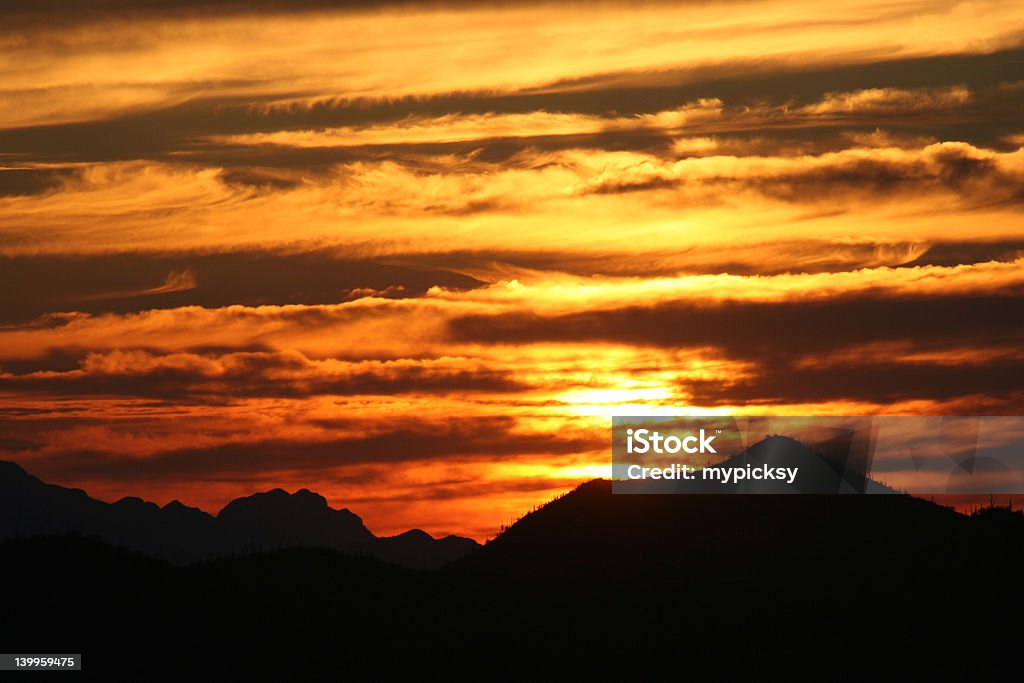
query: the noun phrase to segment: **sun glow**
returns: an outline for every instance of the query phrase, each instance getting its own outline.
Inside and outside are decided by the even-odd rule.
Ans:
[[[669,386],[625,386],[613,389],[577,389],[561,393],[556,397],[567,404],[567,412],[572,415],[586,416],[645,415],[678,414],[681,406],[673,402],[677,395]],[[624,385],[631,384],[625,381]]]

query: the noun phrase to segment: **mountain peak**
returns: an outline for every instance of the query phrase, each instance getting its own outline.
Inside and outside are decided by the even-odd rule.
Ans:
[[[330,507],[325,497],[305,489],[292,493],[279,488],[267,492],[254,494],[229,502],[217,516],[217,520],[236,537],[247,539],[252,546],[266,549],[298,545],[348,548],[359,552],[377,540],[358,516],[346,509],[338,510]]]
[[[115,502],[114,505],[126,508],[132,508],[140,511],[142,510],[153,511],[160,510],[159,506],[152,502],[147,501],[135,496],[126,496]]]
[[[332,510],[329,506],[326,498],[307,489],[301,489],[292,494],[282,488],[275,488],[265,492],[261,492],[238,498],[228,503],[217,516],[236,514],[238,510],[255,510],[259,509],[296,510],[302,509],[307,511],[324,510]]]
[[[397,535],[389,538],[396,538],[412,540],[416,540],[435,541],[434,537],[422,530],[417,528],[414,528]]]
[[[212,515],[196,507],[186,505],[177,500],[173,500],[165,505],[162,509],[162,511],[179,519],[190,519],[203,522],[214,519]]]
[[[0,461],[0,480],[12,480],[31,477],[25,470],[14,462],[6,461]]]

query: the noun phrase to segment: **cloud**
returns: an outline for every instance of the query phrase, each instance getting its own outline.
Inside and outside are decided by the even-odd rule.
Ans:
[[[1023,341],[1016,322],[1023,284],[1020,263],[983,262],[975,265],[877,268],[853,272],[764,276],[698,275],[659,279],[558,277],[541,274],[463,292],[436,290],[418,299],[396,300],[371,297],[329,306],[186,308],[118,316],[75,315],[49,326],[17,327],[0,333],[5,350],[0,390],[28,397],[122,397],[198,406],[274,398],[298,402],[325,397],[444,397],[503,406],[547,404],[555,413],[577,410],[576,406],[722,398],[710,390],[686,387],[734,386],[737,399],[775,390],[778,401],[840,400],[823,389],[816,394],[794,380],[792,396],[783,391],[787,383],[770,379],[772,372],[789,372],[795,377],[835,374],[834,390],[859,376],[848,369],[862,367],[863,393],[845,399],[906,400],[916,390],[918,399],[946,400],[981,385],[988,367],[1001,367],[1002,376],[1013,377],[1016,362],[1004,349]],[[979,381],[958,380],[944,393],[924,380],[927,365],[936,377],[951,376],[955,363],[969,363]],[[888,363],[907,367],[902,385],[887,393],[872,368],[888,373]]]
[[[297,398],[322,395],[431,394],[503,393],[525,391],[529,386],[506,372],[488,369],[469,359],[366,361],[311,360],[296,351],[266,352],[240,352],[216,355],[211,354],[179,353],[160,355],[140,350],[119,350],[106,353],[89,353],[82,361],[78,369],[65,371],[39,371],[21,374],[0,373],[0,392],[57,394],[63,396],[131,396],[157,398],[166,401],[202,402],[263,397]]]
[[[821,126],[897,126],[919,130],[918,137],[929,137],[922,127],[941,126],[944,133],[980,145],[1000,144],[1003,131],[988,125],[994,116],[1018,107],[1022,91],[1008,87],[1019,69],[1020,49],[984,54],[965,54],[889,60],[867,64],[779,64],[752,58],[721,65],[661,74],[662,81],[645,85],[648,72],[617,75],[617,82],[598,81],[582,90],[496,92],[492,89],[385,97],[314,95],[287,101],[270,94],[226,92],[213,82],[198,96],[154,109],[121,111],[114,118],[0,131],[0,145],[8,157],[24,163],[153,159],[180,161],[183,155],[201,164],[233,167],[226,176],[261,183],[289,184],[295,179],[275,174],[271,168],[285,166],[313,173],[317,167],[351,161],[356,147],[310,149],[230,147],[196,143],[211,137],[293,131],[380,129],[404,121],[437,121],[445,117],[532,115],[538,112],[556,113],[570,119],[629,119],[672,110],[704,98],[718,98],[728,105],[716,133],[757,137],[744,145],[728,144],[723,153],[747,154],[808,153],[836,148],[821,135]],[[953,110],[918,110],[901,118],[871,114],[816,118],[797,114],[801,108],[821,101],[830,93],[849,93],[877,89],[926,94],[952,88],[949,83],[966,83],[975,101]],[[562,148],[582,144],[644,150],[659,141],[651,132],[596,136],[588,142],[577,135],[518,138],[531,144]],[[467,146],[487,144],[492,154],[504,146],[506,155],[520,150],[508,140],[447,143],[445,153],[473,151]],[[401,151],[426,151],[428,143],[401,146]],[[247,169],[255,165],[263,169],[253,176]]]
[[[274,249],[304,252],[331,246],[345,249],[348,257],[366,259],[447,251],[501,251],[521,249],[524,242],[549,251],[627,252],[671,242],[685,248],[726,241],[758,226],[761,241],[843,238],[870,223],[873,240],[905,240],[907,214],[928,218],[930,240],[964,239],[963,213],[988,210],[1004,230],[988,239],[1008,236],[1018,222],[1024,154],[976,147],[962,142],[941,142],[917,149],[856,147],[816,155],[667,157],[655,152],[524,149],[509,158],[491,162],[472,154],[356,161],[307,175],[293,172],[294,183],[281,186],[226,182],[223,169],[177,164],[136,162],[101,165],[85,169],[58,191],[41,196],[0,198],[0,254],[15,255],[128,252],[143,244],[147,252]],[[677,231],[677,221],[715,227],[715,231]],[[623,247],[624,224],[646,236]],[[544,228],[554,221],[562,227],[557,233]],[[458,216],[458,232],[447,229]]]
[[[408,118],[394,123],[355,127],[332,128],[321,130],[296,130],[246,134],[210,139],[214,144],[245,145],[277,145],[293,147],[355,147],[371,145],[398,145],[437,144],[510,138],[525,138],[591,135],[596,134],[616,134],[642,130],[654,130],[669,133],[721,117],[722,101],[715,99],[703,99],[674,109],[629,117],[609,117],[540,111],[504,114],[489,113],[469,115],[449,114],[432,119]]]
[[[1021,358],[1005,355],[1005,346],[1024,343],[1024,333],[1015,321],[1024,310],[1020,291],[986,296],[951,296],[906,298],[848,297],[814,301],[693,303],[665,303],[550,316],[523,313],[455,318],[451,324],[452,335],[457,341],[505,345],[548,343],[573,344],[623,344],[699,351],[706,358],[721,358],[742,363],[743,372],[726,368],[706,379],[682,379],[678,388],[693,406],[822,403],[841,400],[880,404],[912,399],[941,400],[978,394],[1013,401],[1024,369]],[[871,352],[871,347],[884,342],[903,343],[911,349],[934,349],[932,357],[900,359],[882,350]],[[990,354],[984,350],[994,344],[1004,349]],[[848,351],[845,362],[837,361],[839,351]],[[834,359],[829,365],[815,362],[822,357]]]
[[[257,11],[237,13],[198,10],[190,13],[85,11],[86,21],[75,25],[57,12],[8,12],[2,37],[7,55],[0,128],[107,119],[129,112],[166,107],[214,92],[224,96],[289,99],[339,93],[348,98],[387,98],[473,92],[586,89],[596,76],[651,74],[687,68],[694,72],[754,56],[780,70],[809,65],[861,64],[885,59],[988,52],[1017,43],[1024,18],[1015,5],[988,0],[968,4],[943,2],[924,8],[910,0],[888,4],[884,11],[847,0],[816,8],[812,20],[804,4],[791,0],[777,0],[757,5],[763,19],[757,22],[725,5],[694,3],[672,6],[657,3],[640,7],[600,5],[579,13],[578,8],[534,4],[445,8],[419,5],[376,5],[365,11],[324,7],[313,22],[305,12],[276,13],[272,22]],[[484,69],[449,69],[453,49],[464,64],[486,64]],[[232,38],[247,35],[246,51],[231,49]]]
[[[132,290],[123,290],[96,294],[80,297],[81,301],[131,298],[136,297],[147,297],[157,295],[187,291],[194,289],[198,286],[195,274],[191,269],[187,268],[179,271],[171,269],[161,286]]]
[[[1024,334],[1017,322],[1016,312],[1024,313],[1024,300],[1019,289],[985,295],[902,296],[884,297],[871,294],[771,301],[668,301],[546,316],[523,312],[455,317],[448,326],[453,340],[505,344],[594,341],[675,347],[714,347],[741,358],[767,354],[785,356],[822,353],[839,348],[887,340],[944,340],[949,343],[967,340],[1016,339]]]
[[[463,250],[400,254],[378,259],[351,259],[330,248],[299,250],[285,248],[228,252],[136,253],[29,256],[0,258],[0,325],[24,325],[59,308],[73,307],[78,313],[126,313],[194,305],[216,309],[236,303],[247,305],[324,305],[361,297],[418,298],[430,290],[462,291],[513,279],[532,284],[564,274],[583,278],[576,283],[591,292],[600,279],[625,287],[625,277],[651,277],[653,286],[679,275],[730,273],[735,276],[841,272],[889,266],[931,265],[952,268],[958,265],[1016,261],[1024,252],[1024,240],[989,240],[831,241],[809,237],[748,244],[748,249],[738,250],[730,243],[666,250],[653,243],[648,250],[593,252],[582,246],[556,250],[537,245],[530,249]],[[105,298],[110,291],[145,291],[152,272],[191,271],[204,287],[128,299]],[[997,264],[955,273],[973,288],[981,271],[998,278]],[[735,289],[750,288],[742,279],[720,279],[706,289],[710,294],[735,281]],[[651,296],[647,293],[630,290],[630,296]],[[831,289],[849,286],[837,280]],[[869,276],[865,272],[848,282]],[[688,288],[700,281],[687,280]],[[758,291],[767,284],[758,280]]]
[[[760,365],[753,378],[734,382],[720,380],[690,382],[681,388],[695,405],[723,405],[771,406],[797,403],[824,404],[836,401],[862,402],[866,404],[885,405],[926,398],[937,402],[968,397],[977,397],[990,401],[1001,398],[1002,404],[995,407],[999,414],[1012,414],[1024,404],[1024,392],[1020,391],[1020,379],[1024,374],[1024,362],[1020,359],[999,360],[973,365],[957,365],[944,362],[936,364],[887,362],[878,358],[867,362],[821,368],[798,368],[786,363]]]
[[[64,185],[64,181],[75,172],[72,168],[30,166],[24,167],[0,167],[0,197],[13,196],[36,195],[59,189]]]
[[[71,477],[85,481],[137,481],[153,478],[166,480],[189,481],[274,473],[325,472],[361,464],[384,463],[396,465],[442,459],[455,462],[480,460],[497,461],[522,456],[540,457],[546,455],[574,454],[603,447],[604,435],[581,432],[556,434],[517,429],[514,421],[508,418],[467,418],[455,422],[435,423],[424,421],[390,425],[388,429],[342,437],[321,436],[315,439],[294,439],[272,438],[164,451],[143,457],[125,458],[120,454],[102,451],[72,451],[32,458],[34,470],[59,479]]]
[[[499,339],[490,335],[506,329],[513,335],[532,333],[526,323],[535,315],[540,321],[567,314],[566,322],[597,321],[609,311],[624,310],[623,301],[645,302],[646,307],[693,307],[742,304],[757,312],[756,304],[778,304],[811,310],[835,301],[905,301],[908,309],[951,298],[1011,297],[1024,286],[1024,273],[1018,261],[955,266],[879,267],[850,272],[748,276],[721,274],[650,278],[573,276],[562,274],[520,272],[515,279],[504,279],[486,287],[463,290],[430,289],[420,298],[399,299],[368,297],[331,305],[233,306],[210,308],[192,306],[119,315],[53,314],[29,324],[0,328],[0,363],[18,359],[43,358],[53,351],[81,349],[96,352],[136,347],[169,354],[196,347],[261,347],[298,351],[311,358],[383,359],[476,354],[478,350],[452,345]],[[659,335],[659,326],[638,329],[627,341],[644,345],[644,334]]]
[[[449,263],[412,258],[395,260],[375,258],[355,259],[329,247],[298,250],[292,248],[239,250],[222,253],[204,250],[174,253],[133,251],[103,254],[67,254],[0,258],[0,325],[24,324],[57,308],[72,307],[80,313],[124,313],[192,305],[215,308],[231,305],[333,304],[341,300],[371,293],[392,298],[418,297],[435,285],[454,291],[482,285],[480,281],[452,271]],[[163,286],[154,288],[150,285],[153,272],[168,272]],[[202,287],[185,288],[191,279]],[[128,298],[111,298],[111,291]]]
[[[972,94],[969,89],[961,85],[933,89],[923,88],[916,89],[878,88],[863,89],[851,92],[830,92],[819,102],[799,108],[798,113],[813,116],[826,116],[840,114],[904,114],[932,110],[950,109],[963,106],[972,100]]]
[[[688,201],[710,201],[720,193],[752,192],[783,201],[809,203],[854,201],[870,196],[873,200],[929,193],[955,193],[968,206],[1021,202],[1024,197],[1019,190],[1024,174],[1024,157],[1015,152],[1002,154],[960,143],[947,142],[929,145],[920,150],[855,148],[821,155],[790,158],[746,158],[723,156],[683,159],[673,163],[644,159],[631,160],[624,154],[600,173],[592,175],[579,185],[578,192],[604,194],[652,190],[678,189]]]
[[[602,139],[613,137],[621,140],[630,132],[646,131],[670,135],[682,133],[699,136],[687,147],[684,139],[672,143],[676,153],[687,153],[698,143],[702,152],[717,146],[706,135],[755,131],[775,128],[848,124],[862,118],[871,122],[889,122],[894,117],[920,116],[964,107],[972,101],[972,92],[963,85],[937,88],[876,88],[845,92],[829,92],[818,102],[796,107],[786,103],[737,106],[718,98],[703,98],[669,109],[629,116],[611,116],[538,110],[525,113],[446,114],[432,118],[411,116],[398,121],[365,125],[252,133],[210,137],[211,144],[246,146],[279,146],[299,148],[316,148],[445,144],[518,138],[571,138],[600,135]],[[275,111],[272,103],[260,111]],[[544,144],[545,140],[534,140],[532,144]],[[583,139],[574,144],[587,144]]]

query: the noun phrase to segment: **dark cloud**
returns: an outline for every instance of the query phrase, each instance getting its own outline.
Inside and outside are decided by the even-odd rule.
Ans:
[[[76,170],[68,168],[0,168],[0,197],[7,196],[18,196],[42,194],[47,192],[56,190],[63,186],[64,182],[75,174]]]
[[[34,359],[4,359],[0,364],[0,372],[22,374],[39,371],[63,372],[72,371],[78,369],[88,352],[86,349],[64,347],[49,350]]]
[[[690,178],[685,173],[678,175],[666,171],[664,175],[652,174],[638,179],[628,176],[619,177],[609,174],[608,178],[587,188],[587,194],[614,194],[673,188],[695,188],[710,201],[745,190],[751,190],[773,199],[797,203],[833,203],[837,200],[863,198],[877,201],[892,197],[946,191],[959,195],[965,204],[975,208],[1024,202],[1024,179],[1003,170],[995,160],[977,154],[974,148],[963,145],[951,145],[940,148],[929,148],[923,155],[911,160],[903,159],[855,157],[836,157],[778,172]]]
[[[1024,291],[1008,291],[1002,295],[906,297],[850,296],[814,301],[730,302],[719,305],[687,302],[671,302],[653,306],[634,305],[621,308],[548,316],[525,313],[463,316],[452,320],[448,326],[453,341],[498,344],[595,341],[675,348],[714,347],[735,358],[762,358],[811,355],[878,341],[914,341],[939,340],[949,344],[981,342],[988,344],[1017,342],[1024,336]]]
[[[1019,406],[1024,396],[1013,396],[1024,391],[1024,360],[1016,359],[997,360],[979,364],[895,363],[883,359],[821,368],[798,367],[789,362],[767,363],[758,367],[754,379],[732,383],[727,380],[689,382],[680,387],[697,405],[736,404],[778,405],[789,403],[806,403],[853,400],[884,404],[925,398],[937,401],[945,401],[978,394],[988,397],[1000,397],[1013,403],[1005,409],[1010,410]]]
[[[844,65],[789,65],[782,67],[768,60],[736,61],[711,67],[703,66],[674,71],[600,74],[553,84],[536,93],[522,93],[518,97],[543,97],[562,104],[555,109],[598,112],[640,113],[670,109],[685,102],[714,97],[740,106],[768,102],[789,101],[795,106],[811,104],[828,93],[886,87],[906,89],[943,87],[952,84],[965,84],[973,90],[987,90],[1005,82],[1019,81],[1024,70],[1024,50],[1019,47],[985,54],[964,54],[888,60]],[[985,118],[1002,116],[999,111],[988,111]]]
[[[194,140],[199,137],[232,131],[244,132],[248,127],[244,122],[252,119],[249,107],[262,101],[255,97],[203,97],[165,108],[124,114],[105,120],[34,126],[0,130],[0,147],[8,158],[59,163],[76,160],[97,162],[141,159],[167,159],[173,153],[184,149],[201,148]],[[261,150],[251,150],[246,160],[238,159],[237,165],[260,165]],[[219,85],[211,81],[211,87]],[[334,164],[340,155],[336,154]]]
[[[789,241],[780,239],[758,245],[748,253],[738,253],[736,249],[723,244],[719,254],[710,254],[708,247],[675,247],[669,252],[662,248],[649,251],[615,252],[602,253],[593,251],[467,250],[391,256],[389,262],[430,269],[450,269],[457,272],[479,272],[508,273],[520,269],[561,272],[587,276],[642,276],[665,277],[683,274],[713,274],[728,273],[737,275],[844,272],[852,269],[882,265],[894,267],[931,265],[950,266],[996,261],[1012,262],[1024,254],[1024,240],[923,242],[832,242],[810,238]]]
[[[89,450],[34,457],[31,464],[33,472],[44,479],[105,482],[159,480],[174,481],[207,481],[292,472],[324,472],[347,466],[373,463],[396,465],[421,461],[501,460],[518,456],[571,455],[606,446],[606,434],[592,435],[564,430],[557,434],[519,431],[511,418],[468,417],[455,420],[414,423],[405,418],[389,428],[386,433],[321,440],[311,439],[268,439],[263,441],[227,443],[219,446],[178,449],[144,457],[125,458],[123,454]]]
[[[222,182],[230,185],[261,190],[289,190],[302,186],[302,180],[291,175],[279,172],[271,168],[248,167],[246,168],[235,168],[224,172],[220,175]]]
[[[379,8],[439,4],[428,0],[156,0],[92,0],[86,4],[71,0],[34,0],[30,3],[13,0],[0,0],[0,32],[71,26],[98,22],[164,19],[190,19],[197,20],[226,15],[282,14],[330,10],[335,11],[362,11]]]
[[[80,363],[80,369],[30,374],[0,374],[0,392],[16,392],[21,395],[98,396],[147,397],[169,402],[213,404],[255,397],[300,398],[321,395],[366,395],[507,393],[524,391],[531,388],[509,372],[479,368],[438,367],[433,365],[393,364],[361,365],[343,372],[333,371],[297,353],[238,352],[219,356],[201,356],[189,354],[163,356],[147,353],[118,352],[109,356],[91,355]]]
[[[0,130],[0,147],[10,159],[59,162],[181,158],[183,151],[196,163],[243,169],[251,167],[294,167],[307,171],[374,155],[392,155],[398,152],[457,153],[482,149],[493,159],[505,159],[527,146],[556,149],[574,145],[608,149],[648,149],[665,143],[664,134],[648,131],[575,136],[556,136],[430,145],[419,144],[357,148],[306,149],[212,144],[203,140],[211,136],[391,123],[412,117],[437,117],[455,114],[511,114],[544,111],[620,117],[675,109],[703,98],[720,98],[726,103],[726,121],[718,133],[734,133],[728,118],[766,103],[785,104],[792,108],[812,103],[833,92],[872,88],[922,88],[964,84],[980,96],[957,111],[956,117],[915,112],[912,116],[846,115],[844,125],[855,128],[891,126],[911,132],[987,145],[1005,145],[1003,137],[1019,130],[1024,108],[1024,90],[998,89],[1000,83],[1020,80],[1024,59],[1024,50],[1016,49],[981,55],[957,55],[816,68],[784,68],[762,60],[662,73],[613,74],[591,77],[586,83],[568,82],[540,91],[505,94],[464,92],[388,99],[329,99],[307,106],[265,107],[276,100],[319,96],[314,92],[278,92],[271,96],[196,97],[168,108],[124,114],[112,119]],[[832,133],[815,128],[815,121],[798,121],[806,130],[794,133],[784,118],[763,121],[757,134],[782,140],[798,137],[820,147]],[[210,91],[229,84],[210,80]],[[755,122],[740,132],[750,134],[759,127]]]
[[[79,370],[92,350],[68,345],[50,349],[38,356],[29,358],[16,358],[4,359],[0,364],[0,372],[16,375],[26,375],[38,372],[63,373]],[[184,353],[206,356],[218,356],[232,354],[272,354],[276,352],[272,347],[262,344],[239,344],[230,346],[220,345],[206,345],[190,346],[180,350]],[[131,350],[156,356],[165,354],[166,350],[156,348],[138,347]]]
[[[393,298],[417,297],[435,285],[455,290],[469,289],[482,285],[479,281],[444,268],[442,264],[396,264],[388,260],[350,259],[335,249],[310,251],[238,251],[223,253],[122,253],[74,256],[0,256],[0,325],[23,323],[53,311],[77,311],[91,313],[128,313],[144,310],[196,305],[212,308],[233,305],[333,304],[353,298],[353,290],[374,290]],[[170,271],[193,273],[197,285],[192,289],[139,296],[108,297],[110,293],[144,291],[160,285]]]
[[[462,273],[501,273],[520,268],[587,275],[630,276],[669,276],[685,273],[765,274],[835,272],[881,264],[899,263],[902,252],[925,251],[904,265],[955,265],[993,261],[1012,261],[1024,252],[1024,241],[937,242],[927,247],[911,242],[900,244],[866,242],[837,244],[811,239],[789,242],[775,241],[746,255],[724,247],[718,255],[678,248],[667,254],[664,249],[627,255],[618,252],[465,250],[418,254],[397,254],[381,259],[353,259],[334,249],[292,251],[285,248],[262,251],[151,253],[124,253],[66,256],[0,256],[0,325],[62,326],[72,318],[62,317],[39,318],[54,311],[77,311],[90,314],[134,312],[197,305],[212,308],[234,305],[336,304],[372,291],[389,298],[419,298],[433,285],[452,290],[474,289],[485,283]],[[110,298],[110,293],[142,291],[158,286],[170,271],[192,271],[196,286],[190,290]],[[84,354],[68,348],[62,362],[34,366],[10,365],[16,361],[2,361],[7,371],[26,372],[32,369],[72,369]]]
[[[1011,262],[1024,255],[1024,240],[972,241],[949,241],[933,243],[921,256],[905,265],[910,266],[942,266],[946,267],[964,264],[974,264],[993,261],[1004,262]]]
[[[1024,363],[1011,358],[956,365],[898,363],[874,351],[862,360],[848,360],[822,368],[809,367],[801,361],[823,361],[838,350],[854,351],[874,342],[906,343],[913,349],[941,350],[959,348],[1020,347],[1024,342],[1024,291],[999,295],[884,298],[861,296],[818,301],[795,301],[771,303],[730,302],[721,304],[671,303],[545,317],[526,313],[465,316],[451,321],[450,332],[454,340],[493,344],[524,344],[544,342],[602,342],[673,348],[710,348],[726,358],[752,363],[754,376],[750,380],[688,383],[680,389],[695,396],[694,402],[712,404],[754,402],[777,403],[855,399],[884,403],[911,398],[943,399],[980,393],[1004,397],[1024,388]]]
[[[866,195],[876,199],[907,193],[948,190],[959,194],[973,206],[1024,202],[1024,187],[1020,179],[1003,172],[993,160],[974,156],[966,149],[958,147],[940,150],[930,158],[909,163],[901,163],[878,159],[864,159],[853,162],[845,162],[776,177],[756,178],[750,180],[750,185],[767,196],[788,201],[806,201],[812,197],[825,201],[853,193]],[[733,181],[725,178],[727,184]]]
[[[10,436],[0,436],[0,451],[15,452],[30,450],[38,448],[42,446],[42,442],[30,439]]]

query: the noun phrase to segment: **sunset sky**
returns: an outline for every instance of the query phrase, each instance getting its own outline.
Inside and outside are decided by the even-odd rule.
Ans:
[[[234,497],[272,488],[310,488],[360,515],[377,535],[419,528],[484,539],[531,507],[589,478],[609,475],[611,414],[1021,415],[1024,394],[1024,5],[1020,0],[756,1],[641,3],[146,1],[0,1],[0,459],[16,461],[34,475],[111,501],[130,494],[163,504],[175,499],[214,512]]]

